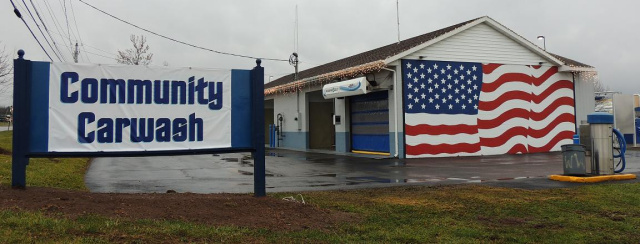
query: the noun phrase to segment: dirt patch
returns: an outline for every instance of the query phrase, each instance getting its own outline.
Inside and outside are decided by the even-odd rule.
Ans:
[[[200,194],[186,193],[164,194],[133,194],[93,193],[47,188],[30,187],[26,190],[16,190],[0,185],[0,209],[39,211],[49,214],[62,214],[67,217],[74,218],[89,214],[93,214],[108,217],[131,219],[177,220],[220,226],[234,226],[277,230],[326,229],[337,224],[354,221],[354,215],[331,210],[321,209],[308,204],[304,204],[268,197],[259,198],[244,194]]]

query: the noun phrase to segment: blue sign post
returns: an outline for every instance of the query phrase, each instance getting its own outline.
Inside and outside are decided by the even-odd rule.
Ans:
[[[162,156],[241,152],[252,152],[254,159],[254,196],[266,196],[265,183],[264,110],[264,70],[259,59],[252,70],[223,70],[103,65],[81,65],[30,61],[24,59],[24,51],[20,50],[18,59],[14,60],[14,121],[12,175],[12,188],[26,188],[26,167],[30,158],[45,157],[117,157]]]

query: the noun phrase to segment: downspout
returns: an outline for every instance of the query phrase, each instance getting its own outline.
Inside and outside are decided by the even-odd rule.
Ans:
[[[398,89],[397,82],[396,71],[392,69],[387,68],[383,68],[381,69],[389,71],[393,73],[393,85],[394,91],[393,89],[394,99],[394,123],[395,131],[394,135],[395,143],[395,149],[394,158],[398,158],[399,145],[398,126],[398,113],[399,113],[397,105],[397,91],[394,89]]]

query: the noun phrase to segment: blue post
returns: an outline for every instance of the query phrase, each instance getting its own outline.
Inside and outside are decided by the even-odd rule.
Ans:
[[[274,147],[274,142],[273,138],[274,134],[273,130],[274,128],[273,124],[269,124],[269,145],[270,147]]]
[[[264,121],[264,68],[260,66],[262,61],[258,58],[256,61],[257,66],[251,70],[252,93],[253,125],[253,136],[254,140],[253,143],[255,148],[254,157],[254,196],[258,197],[262,197],[266,196],[266,179],[265,175],[266,170],[265,166]]]
[[[13,120],[14,126],[12,142],[12,188],[23,189],[26,187],[26,168],[28,164],[28,159],[26,155],[29,144],[28,138],[29,138],[28,130],[29,124],[29,111],[30,107],[29,103],[30,71],[30,61],[23,58],[25,53],[22,49],[18,51],[19,58],[14,60],[14,79],[13,102],[14,109],[13,116]]]

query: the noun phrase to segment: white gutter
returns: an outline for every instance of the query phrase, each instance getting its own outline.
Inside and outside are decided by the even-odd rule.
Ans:
[[[398,158],[399,145],[398,126],[398,116],[397,97],[397,93],[396,89],[398,89],[397,82],[396,71],[392,69],[386,68],[383,67],[382,69],[389,71],[393,73],[393,80],[394,108],[394,117],[395,123],[394,121],[395,133],[395,153],[393,157]]]

